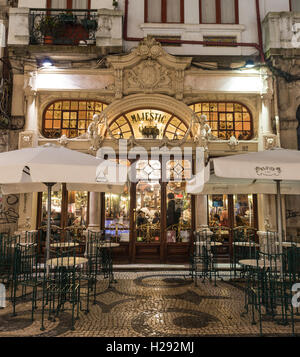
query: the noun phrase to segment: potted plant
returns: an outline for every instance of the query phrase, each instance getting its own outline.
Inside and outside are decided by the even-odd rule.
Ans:
[[[85,18],[81,20],[81,23],[83,27],[87,30],[89,30],[96,31],[98,27],[98,23],[97,20],[93,19],[90,19],[86,17]]]
[[[156,139],[156,138],[159,134],[159,129],[157,127],[153,126],[146,126],[148,127],[143,127],[141,131],[142,135],[147,138],[151,138]]]
[[[54,16],[44,16],[46,17],[42,18],[38,26],[38,30],[44,37],[44,43],[47,44],[53,43],[53,39],[57,36],[61,28],[61,24],[58,18]]]
[[[60,21],[64,24],[68,25],[72,25],[76,24],[77,20],[77,16],[72,14],[73,13],[68,12],[66,13],[60,13],[59,16],[59,21]]]
[[[113,3],[112,4],[115,10],[118,8],[118,1],[117,0],[113,0]]]

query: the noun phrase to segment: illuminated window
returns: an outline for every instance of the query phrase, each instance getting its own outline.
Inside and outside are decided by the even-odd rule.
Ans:
[[[182,139],[185,135],[188,129],[186,124],[181,120],[176,117],[172,116],[174,117],[171,117],[165,129],[164,134],[167,138],[172,140],[177,139]]]
[[[69,138],[77,137],[85,133],[93,118],[93,114],[100,113],[105,109],[106,105],[100,102],[92,101],[62,100],[64,101],[57,101],[49,105],[44,111],[42,132],[45,137],[50,138],[57,138],[65,134]]]
[[[229,140],[231,136],[235,136],[239,140],[250,140],[253,136],[253,127],[252,116],[249,110],[243,105],[239,103],[227,102],[203,102],[190,105],[192,110],[199,115],[203,114],[206,115],[207,119],[212,131],[212,134],[217,137],[224,140]]]
[[[122,138],[127,139],[133,136],[138,139],[141,139],[146,137],[151,138],[162,139],[164,136],[171,140],[182,139],[185,135],[189,127],[180,119],[172,114],[163,111],[146,108],[144,109],[132,111],[122,115],[114,120],[109,126],[110,134],[108,131],[106,135],[108,137],[112,136],[118,139]]]

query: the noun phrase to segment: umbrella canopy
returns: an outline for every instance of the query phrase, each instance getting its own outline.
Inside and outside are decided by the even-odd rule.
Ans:
[[[296,150],[291,150],[279,148],[269,150],[225,157],[213,159],[215,178],[224,184],[224,181],[229,180],[230,186],[232,193],[236,193],[245,189],[249,189],[248,193],[274,193],[276,184],[277,204],[278,232],[280,247],[280,252],[282,252],[282,227],[281,194],[281,184],[286,191],[283,193],[294,194],[299,193],[300,177],[300,152]],[[205,167],[198,175],[196,183],[190,182],[189,191],[194,194],[198,190],[204,191],[205,187],[205,183],[209,183],[209,168]],[[236,185],[234,184],[235,180],[242,180],[244,181],[236,181]]]
[[[228,178],[262,179],[265,180],[285,180],[300,181],[300,152],[296,150],[291,150],[279,148],[269,150],[256,152],[213,159],[215,172],[216,176]]]
[[[276,182],[272,180],[260,179],[238,178],[226,178],[217,176],[213,168],[213,163],[209,162],[207,166],[194,177],[194,178],[187,182],[186,188],[186,192],[192,194],[199,194],[203,195],[216,194],[277,194],[277,189]],[[290,195],[295,194],[300,194],[300,181],[285,180],[282,181],[280,186],[282,194]]]
[[[102,192],[122,191],[127,178],[126,172],[127,168],[123,165],[119,165],[93,156],[50,144],[47,144],[42,146],[17,150],[6,152],[0,154],[0,182],[3,193],[16,193],[35,192],[44,191],[46,187],[48,191],[48,216],[47,229],[46,252],[46,260],[49,256],[50,226],[51,200],[51,191],[55,184],[60,183],[74,184],[70,188]]]
[[[108,177],[104,174],[113,172],[113,168],[122,166],[93,156],[51,144],[47,144],[42,146],[6,152],[0,154],[0,184],[22,183],[24,179],[24,173],[30,174],[30,179],[26,178],[25,182],[41,183],[45,182],[66,183],[91,183],[102,182],[106,178],[110,180],[110,184],[117,183],[117,176]],[[126,181],[126,176],[123,181]]]

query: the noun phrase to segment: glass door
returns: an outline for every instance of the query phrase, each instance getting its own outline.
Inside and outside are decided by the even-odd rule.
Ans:
[[[137,183],[135,184],[135,204],[134,211],[133,234],[134,247],[133,248],[133,262],[151,262],[156,263],[161,262],[161,196],[162,194],[160,178],[161,180],[161,163],[157,160],[139,160],[136,164],[136,177]]]

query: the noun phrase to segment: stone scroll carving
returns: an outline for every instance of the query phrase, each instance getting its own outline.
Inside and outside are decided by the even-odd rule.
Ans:
[[[138,49],[133,50],[130,54],[123,56],[111,56],[107,58],[107,62],[110,67],[114,69],[115,73],[115,82],[114,86],[115,92],[115,97],[119,99],[127,95],[138,93],[159,93],[173,96],[180,101],[183,97],[184,81],[184,70],[191,65],[191,58],[177,58],[169,54],[162,48],[161,44],[151,37],[148,37],[139,43]]]

